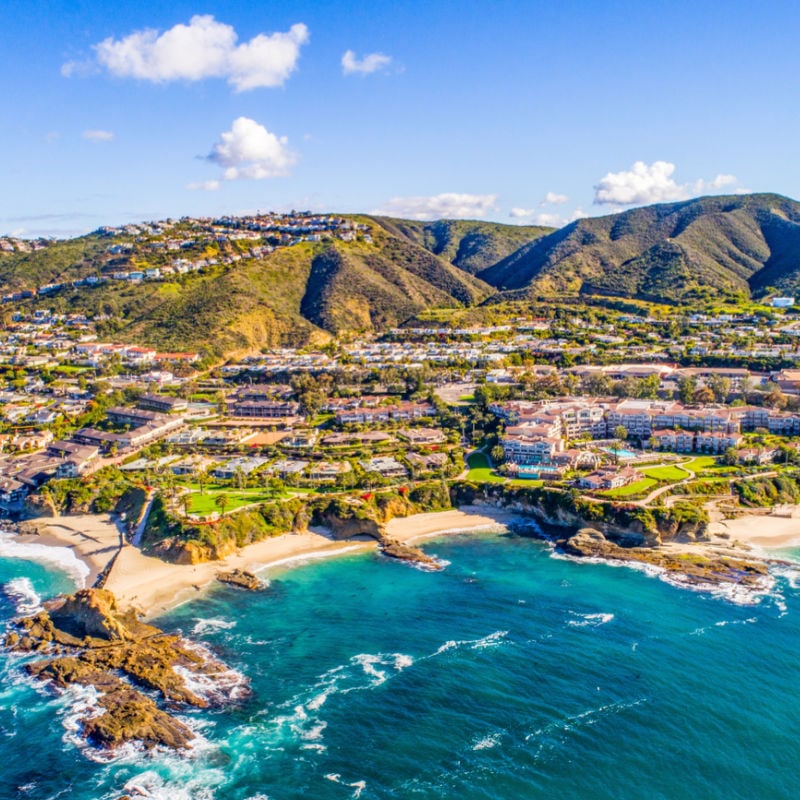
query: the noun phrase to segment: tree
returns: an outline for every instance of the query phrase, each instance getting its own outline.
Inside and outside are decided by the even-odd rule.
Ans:
[[[746,375],[740,379],[740,389],[745,405],[748,401],[749,394],[752,389],[752,378],[748,375]]]
[[[214,502],[215,506],[219,509],[220,516],[224,516],[225,510],[229,504],[229,500],[228,496],[225,492],[221,492],[215,497]]]
[[[702,386],[696,390],[693,396],[693,402],[701,405],[711,403],[715,400],[715,395],[711,388],[707,386]]]
[[[709,380],[708,386],[712,391],[717,402],[722,403],[726,402],[731,390],[731,380],[719,374],[713,374]]]
[[[738,454],[736,448],[731,447],[726,450],[722,456],[722,463],[729,466],[735,466],[738,462]]]
[[[181,503],[185,516],[188,517],[190,513],[192,502],[191,494],[187,492],[181,496]]]
[[[247,481],[248,483],[247,475],[241,467],[237,467],[234,473],[233,478],[233,483],[235,487],[239,489],[243,489],[247,488]]]
[[[205,470],[200,470],[196,476],[196,480],[198,484],[200,491],[201,495],[205,493],[205,487],[208,483],[210,479],[209,473]]]
[[[787,398],[778,385],[772,385],[764,400],[764,405],[776,409],[784,409],[787,403]]]
[[[690,375],[684,375],[679,378],[678,383],[678,395],[681,402],[687,405],[693,402],[694,396],[697,389],[697,379]]]
[[[494,464],[498,464],[502,462],[505,456],[503,448],[499,445],[495,445],[490,452],[490,456]]]

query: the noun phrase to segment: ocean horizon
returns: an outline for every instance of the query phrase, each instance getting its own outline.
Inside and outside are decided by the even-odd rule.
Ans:
[[[21,657],[0,654],[0,798],[111,800],[124,795],[185,800],[277,800],[299,798],[446,798],[511,800],[515,798],[794,798],[793,776],[800,718],[798,642],[800,564],[774,567],[775,587],[752,605],[737,605],[719,595],[676,588],[643,571],[553,557],[546,543],[513,535],[500,526],[496,530],[427,539],[420,545],[447,566],[430,573],[368,551],[276,566],[260,574],[270,580],[267,591],[254,594],[219,585],[158,618],[158,624],[214,651],[231,667],[225,690],[239,698],[229,705],[180,714],[198,736],[190,753],[145,753],[129,747],[110,758],[88,748],[80,739],[78,720],[92,709],[93,691],[70,691],[59,695],[23,676]],[[74,589],[81,567],[65,553],[19,552],[6,537],[0,544],[0,616],[3,622],[36,609],[43,599]]]

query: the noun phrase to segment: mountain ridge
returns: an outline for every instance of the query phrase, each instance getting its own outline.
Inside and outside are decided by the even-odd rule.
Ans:
[[[175,350],[196,349],[218,358],[276,346],[314,344],[340,334],[380,333],[435,307],[468,308],[510,300],[543,301],[586,295],[635,298],[672,303],[746,299],[773,291],[800,292],[800,203],[774,193],[708,197],[643,207],[600,217],[580,219],[558,230],[470,220],[415,221],[365,215],[264,215],[256,218],[182,219],[105,229],[63,242],[42,243],[30,252],[0,250],[0,294],[14,303],[45,303],[57,313],[82,313],[99,318],[99,336]]]

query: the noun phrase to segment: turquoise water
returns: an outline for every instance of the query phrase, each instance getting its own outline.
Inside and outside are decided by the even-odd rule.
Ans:
[[[75,699],[53,697],[18,678],[18,664],[3,657],[0,699],[0,798],[114,798],[137,785],[154,797],[220,799],[457,798],[464,800],[535,798],[688,798],[789,798],[797,795],[795,774],[800,733],[800,602],[792,569],[777,577],[776,595],[745,608],[719,598],[677,589],[635,570],[555,559],[540,542],[495,534],[428,541],[424,548],[450,562],[443,572],[427,573],[368,554],[351,555],[272,573],[270,590],[259,596],[221,587],[161,618],[162,627],[181,630],[216,650],[251,681],[253,696],[239,707],[185,715],[203,738],[191,757],[126,755],[111,763],[96,763],[83,756],[67,730]],[[23,577],[43,596],[65,587],[65,577],[31,563],[0,559],[0,584]],[[0,596],[0,616],[10,617],[15,604]]]

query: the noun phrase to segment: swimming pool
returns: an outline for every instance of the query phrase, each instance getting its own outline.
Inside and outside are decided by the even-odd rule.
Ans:
[[[633,459],[639,457],[639,453],[622,448],[618,450],[614,450],[613,448],[603,448],[605,452],[615,456],[622,460],[628,460]]]

